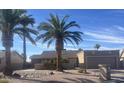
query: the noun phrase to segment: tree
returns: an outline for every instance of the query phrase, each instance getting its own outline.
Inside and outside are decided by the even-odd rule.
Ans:
[[[21,17],[19,21],[21,23],[18,23],[22,26],[17,27],[15,30],[16,33],[22,38],[23,42],[23,57],[24,59],[23,66],[25,69],[26,59],[26,38],[33,44],[35,44],[35,40],[32,38],[31,33],[32,35],[36,35],[39,33],[37,31],[32,28],[34,23],[35,23],[34,17],[33,19],[31,15],[27,15],[25,14],[22,16]]]
[[[1,23],[0,21],[1,26],[2,36],[2,44],[5,48],[5,56],[6,66],[4,72],[5,75],[12,75],[11,60],[11,47],[13,47],[13,36],[15,27],[19,24],[19,19],[22,14],[25,13],[25,10],[21,10],[15,9],[11,10],[13,9],[4,9],[6,10],[2,10],[0,11],[1,13],[1,17],[0,15]]]
[[[93,47],[98,50],[101,46],[100,44],[97,44]]]
[[[39,39],[43,39],[43,43],[47,42],[48,44],[48,48],[51,44],[51,43],[55,42],[57,57],[57,70],[59,71],[63,71],[62,65],[61,63],[62,55],[62,51],[64,48],[64,43],[68,44],[66,43],[69,42],[73,44],[73,45],[76,44],[78,45],[81,40],[82,42],[82,37],[80,36],[84,33],[77,31],[71,31],[71,29],[69,28],[75,27],[80,28],[80,26],[75,22],[77,21],[73,21],[69,22],[68,21],[69,16],[64,16],[62,19],[57,15],[50,14],[50,19],[47,20],[47,22],[44,22],[40,23],[40,25],[38,27],[39,30],[43,30],[44,32],[39,35],[36,39],[36,41],[41,40]]]
[[[83,51],[83,49],[81,48],[79,48],[78,51]]]

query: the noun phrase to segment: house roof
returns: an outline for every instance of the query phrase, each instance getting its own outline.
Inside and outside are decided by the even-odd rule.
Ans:
[[[100,52],[98,53],[102,52],[106,53],[113,52],[111,53],[119,52],[119,50],[85,50],[83,51],[87,53],[88,52],[95,52],[97,53]]]
[[[40,59],[41,58],[41,54],[39,55],[33,55],[29,57],[32,59]]]
[[[88,55],[118,55],[119,57],[119,50],[85,50],[84,53]]]
[[[45,59],[56,58],[57,54],[56,55],[56,51],[45,51],[40,55],[34,55],[29,58],[34,59]],[[62,57],[63,56],[69,58],[76,58],[77,57],[77,53],[80,51],[74,50],[70,50],[66,51],[63,51]]]
[[[38,55],[34,55],[29,58],[33,59],[49,59],[56,58],[57,54],[56,55],[56,51],[44,51],[42,54]],[[97,53],[97,55],[101,55],[112,54],[117,55],[119,52],[119,50],[98,50],[100,51],[94,50],[84,50],[83,52],[87,54],[94,54],[95,52],[95,56]],[[68,51],[63,51],[63,52],[62,56],[66,58],[66,57],[69,58],[77,58],[77,56],[80,51],[76,50],[66,50]]]

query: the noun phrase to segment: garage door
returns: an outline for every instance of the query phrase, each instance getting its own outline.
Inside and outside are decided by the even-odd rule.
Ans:
[[[116,68],[116,57],[87,57],[87,68],[98,68],[98,64],[108,64],[112,67],[110,68]]]

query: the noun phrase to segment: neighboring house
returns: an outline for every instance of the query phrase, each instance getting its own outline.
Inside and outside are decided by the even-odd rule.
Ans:
[[[98,65],[101,64],[106,64],[110,65],[111,68],[120,68],[121,64],[120,63],[119,54],[119,50],[104,50],[100,51],[102,50],[96,51],[98,50],[87,50],[83,51],[77,54],[81,56],[77,56],[79,57],[79,63],[81,64],[85,62],[87,67],[88,68],[92,68],[93,69],[98,68]]]
[[[120,61],[122,66],[120,67],[124,68],[124,49],[123,49],[120,55]]]
[[[11,65],[14,70],[22,69],[23,65],[23,58],[20,54],[15,51],[12,51],[11,54]],[[6,65],[5,60],[5,52],[6,51],[2,50],[0,52],[0,71],[3,70]]]
[[[80,51],[75,51],[69,50],[67,51],[63,51],[62,56],[63,59],[67,61],[66,63],[63,63],[63,67],[65,68],[69,68],[67,69],[77,67],[79,62],[78,61],[77,53]],[[47,62],[56,61],[56,56],[57,56],[55,51],[45,51],[40,55],[34,55],[29,58],[31,58],[31,62],[34,64],[40,63],[43,64]]]
[[[120,67],[119,54],[119,50],[108,50],[104,51],[103,49],[103,51],[91,50],[78,51],[74,50],[67,50],[62,53],[62,58],[68,60],[68,64],[63,63],[63,67],[70,69],[68,68],[74,68],[80,66],[86,62],[87,68],[91,68],[95,69],[98,68],[99,63],[100,64],[108,64],[112,67],[110,68],[118,68]],[[43,64],[47,62],[51,62],[51,60],[56,60],[56,56],[57,56],[55,51],[45,51],[40,55],[34,55],[29,58],[31,58],[31,62],[34,64],[40,63]]]
[[[123,49],[120,55],[120,61],[124,61],[124,49]]]

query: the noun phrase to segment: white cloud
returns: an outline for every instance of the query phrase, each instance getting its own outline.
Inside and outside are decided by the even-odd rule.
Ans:
[[[55,46],[54,45],[50,45],[48,49],[47,44],[48,43],[44,43],[44,44],[41,42],[37,42],[36,45],[37,48],[40,48],[44,50],[54,50],[55,48]]]
[[[77,48],[70,48],[68,47],[65,49],[70,50],[77,50]]]
[[[101,46],[100,49],[101,50],[118,50],[120,48],[114,48]]]
[[[119,30],[120,30],[124,31],[124,27],[117,25],[113,26],[115,27]]]
[[[115,43],[124,44],[124,38],[122,37],[117,36],[113,36],[101,33],[85,32],[84,34],[92,37],[96,39],[86,39],[84,40],[91,41],[95,41],[104,42]]]

